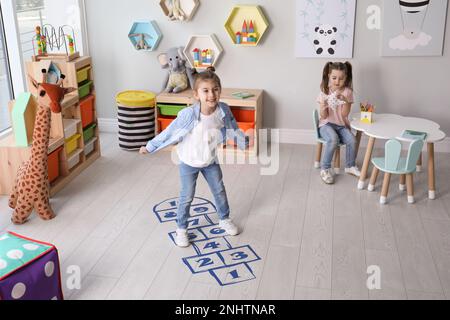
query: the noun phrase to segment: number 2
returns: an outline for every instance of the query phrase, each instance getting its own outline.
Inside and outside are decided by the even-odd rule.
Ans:
[[[198,260],[197,259],[197,263],[199,263],[199,268],[202,268],[209,265],[212,265],[213,263],[212,259],[208,258],[203,258]]]

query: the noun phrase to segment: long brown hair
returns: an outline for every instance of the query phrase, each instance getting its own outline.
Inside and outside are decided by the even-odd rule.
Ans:
[[[347,61],[347,62],[344,63],[340,62],[328,62],[325,66],[323,72],[321,87],[322,92],[323,92],[328,95],[329,93],[329,77],[333,69],[334,70],[343,71],[346,76],[346,80],[345,87],[347,87],[351,89],[353,89],[353,77],[352,68],[353,70],[351,63]]]
[[[215,68],[213,67],[207,67],[209,68],[205,71],[200,73],[195,74],[194,89],[195,91],[198,90],[199,84],[204,81],[211,81],[215,83],[221,90],[222,88],[221,81],[220,79],[215,72]]]

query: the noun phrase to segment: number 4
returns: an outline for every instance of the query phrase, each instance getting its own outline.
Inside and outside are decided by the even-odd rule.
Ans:
[[[219,248],[220,247],[220,243],[215,242],[211,242],[207,244],[204,247],[204,249],[212,249],[214,250]]]

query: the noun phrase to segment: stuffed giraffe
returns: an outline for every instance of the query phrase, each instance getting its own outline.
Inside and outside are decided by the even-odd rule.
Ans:
[[[46,69],[42,70],[44,81],[38,84],[34,79],[30,77],[31,82],[38,92],[37,103],[38,106],[36,115],[31,152],[31,158],[20,166],[12,192],[9,201],[9,205],[14,211],[11,220],[14,224],[24,224],[35,208],[38,215],[44,220],[52,220],[55,216],[49,202],[48,158],[48,150],[50,134],[51,120],[51,112],[58,113],[62,112],[60,104],[64,97],[65,90],[62,86],[62,82],[65,76],[61,74],[61,79],[55,84],[46,83]]]

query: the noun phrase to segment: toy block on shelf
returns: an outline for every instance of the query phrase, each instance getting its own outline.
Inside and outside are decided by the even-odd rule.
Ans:
[[[32,143],[32,139],[34,128],[34,123],[36,115],[37,110],[37,106],[35,98],[29,93],[23,93],[19,95],[15,102],[11,102],[12,106],[11,114],[12,124],[15,140],[15,146],[20,147],[28,147]]]

